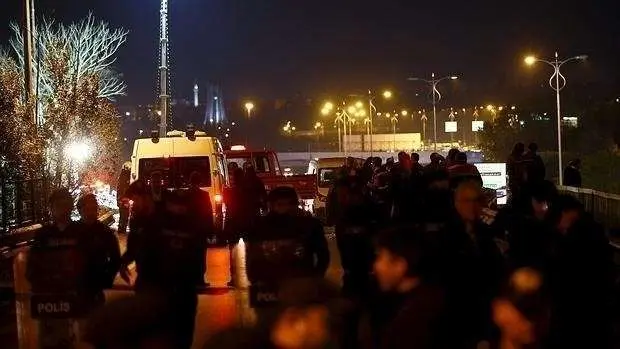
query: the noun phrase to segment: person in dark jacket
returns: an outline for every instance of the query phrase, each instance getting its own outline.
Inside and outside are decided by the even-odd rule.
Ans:
[[[436,235],[439,240],[437,249],[441,251],[439,270],[439,279],[447,288],[447,298],[450,320],[447,325],[453,332],[451,347],[468,347],[490,336],[491,326],[490,311],[491,299],[497,294],[505,266],[504,258],[494,239],[499,234],[481,219],[482,211],[482,192],[477,182],[461,182],[454,195],[454,203],[455,215],[445,226],[443,232]]]
[[[271,190],[268,196],[269,208],[269,213],[259,220],[248,235],[246,249],[246,259],[248,279],[252,283],[251,298],[251,303],[256,304],[263,302],[268,303],[272,301],[277,301],[276,295],[281,283],[290,279],[309,277],[322,277],[325,273],[329,264],[329,252],[322,225],[317,219],[299,213],[297,194],[293,188],[285,187],[279,187]],[[265,298],[271,297],[271,301]]]
[[[78,211],[80,215],[80,226],[86,235],[88,243],[87,252],[89,257],[88,274],[88,291],[92,298],[92,306],[100,306],[105,302],[103,290],[113,287],[115,277],[119,270],[120,266],[120,250],[118,240],[112,229],[98,220],[98,211],[99,207],[96,198],[93,194],[86,194],[79,199],[77,203]]]
[[[524,168],[525,166],[526,182],[529,184],[537,183],[541,182],[545,179],[546,171],[544,163],[542,159],[538,153],[538,145],[535,143],[530,143],[528,146],[528,151],[524,154],[523,158]]]
[[[368,315],[362,323],[360,347],[381,349],[438,348],[444,307],[444,294],[442,290],[428,282],[426,278],[427,269],[432,263],[432,249],[425,241],[423,234],[408,226],[382,232],[377,241],[377,257],[374,263],[374,270],[381,293],[371,304]]]
[[[248,200],[249,210],[250,208],[256,217],[260,216],[262,210],[266,208],[267,195],[264,183],[257,175],[255,170],[253,166],[245,166],[245,173],[243,185],[246,192],[246,200]]]
[[[447,156],[446,157],[446,167],[448,167],[453,166],[456,162],[457,155],[461,152],[460,151],[458,148],[451,148],[448,152]]]
[[[371,265],[374,258],[374,252],[372,246],[372,238],[374,234],[374,228],[379,212],[374,208],[366,187],[357,175],[345,175],[338,179],[328,195],[327,205],[328,211],[328,221],[334,223],[338,248],[341,258],[341,263],[344,271],[343,280],[343,291],[348,294],[362,294],[367,291],[368,284],[370,280]]]
[[[128,266],[136,260],[136,256],[140,247],[140,237],[153,217],[157,216],[155,209],[155,203],[148,188],[143,180],[137,180],[131,184],[126,193],[127,198],[131,201],[129,226],[130,230],[127,238],[126,251],[121,257],[120,276],[127,284],[131,284],[131,277]]]
[[[229,260],[231,280],[227,283],[229,287],[234,287],[237,280],[236,267],[233,254],[233,250],[241,238],[247,237],[250,229],[256,221],[255,211],[251,202],[247,196],[243,169],[237,168],[231,173],[232,185],[229,189],[225,198],[226,208],[226,218],[225,229],[227,242],[229,249]]]
[[[581,203],[575,198],[569,195],[560,195],[552,207],[548,219],[553,228],[551,246],[549,250],[550,258],[549,277],[553,300],[553,313],[551,335],[553,345],[558,348],[575,347],[608,348],[611,329],[609,306],[612,295],[614,279],[614,271],[613,254],[604,230],[584,209]]]
[[[119,209],[119,222],[117,232],[120,234],[126,234],[129,218],[129,205],[128,200],[126,196],[126,192],[129,187],[130,183],[130,177],[131,173],[130,169],[125,166],[124,165],[118,178],[117,191],[117,205]]]
[[[552,228],[548,221],[549,209],[555,202],[558,194],[554,184],[548,181],[542,181],[528,186],[529,207],[527,206],[525,211],[513,209],[505,209],[505,218],[501,228],[508,232],[508,239],[509,249],[508,254],[510,263],[513,268],[529,266],[546,272],[549,260],[548,250],[550,248]]]
[[[523,160],[523,156],[525,149],[525,145],[519,141],[515,145],[507,160],[506,167],[508,178],[508,187],[510,191],[510,198],[512,206],[521,206],[521,190],[523,189],[526,178],[525,166]]]
[[[443,158],[440,154],[436,153],[432,153],[430,156],[430,163],[425,166],[424,169],[425,174],[426,174],[437,171],[443,169],[445,169],[444,159]]]
[[[193,340],[194,324],[197,306],[197,291],[198,281],[196,276],[201,272],[201,262],[204,258],[204,242],[206,238],[203,230],[197,229],[189,208],[189,201],[186,193],[180,192],[171,192],[166,195],[165,211],[151,219],[138,234],[138,246],[136,256],[136,268],[138,275],[135,286],[136,293],[155,293],[164,294],[171,300],[175,318],[174,329],[176,347],[181,349],[190,348]]]
[[[442,230],[449,217],[449,213],[453,211],[452,200],[452,193],[450,189],[449,175],[445,169],[438,169],[426,173],[424,179],[426,185],[423,194],[423,205],[420,210],[421,221],[426,231],[433,232],[437,232]]]
[[[190,211],[192,217],[192,221],[196,223],[196,229],[202,230],[201,235],[211,238],[215,232],[212,203],[208,192],[201,189],[202,178],[200,172],[193,172],[190,176],[190,187],[188,190],[188,196]],[[205,281],[207,270],[206,255],[207,249],[206,240],[201,242],[206,257],[201,259],[201,272],[197,275],[199,284],[205,287],[209,286],[209,283]]]
[[[563,176],[563,185],[573,187],[578,187],[578,188],[582,186],[581,165],[581,159],[577,159],[570,162],[568,166],[564,169]]]
[[[88,266],[92,264],[92,260],[88,254],[89,242],[80,225],[70,219],[73,206],[73,199],[67,188],[56,189],[51,195],[49,201],[52,223],[44,225],[36,231],[26,268],[26,278],[32,286],[32,292],[36,294],[77,294],[88,297],[89,293],[90,279]]]
[[[451,165],[446,168],[450,177],[451,188],[455,188],[463,181],[474,181],[478,183],[482,188],[482,179],[480,174],[476,166],[467,162],[467,156],[465,152],[460,152],[455,155]]]
[[[412,163],[409,154],[401,151],[398,155],[399,161],[391,171],[391,178],[390,189],[392,193],[393,205],[392,219],[400,221],[413,221],[416,217],[415,213],[417,197],[413,186],[412,175]]]

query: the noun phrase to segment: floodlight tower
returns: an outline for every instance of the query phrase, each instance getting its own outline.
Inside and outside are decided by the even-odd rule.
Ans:
[[[169,85],[168,48],[168,0],[161,0],[160,17],[160,64],[159,68],[160,78],[160,88],[159,86],[160,93],[159,97],[160,107],[160,134],[163,138],[166,136],[168,115],[169,113],[170,98],[168,90]]]

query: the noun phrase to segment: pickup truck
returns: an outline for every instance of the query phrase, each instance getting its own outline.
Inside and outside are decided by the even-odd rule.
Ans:
[[[253,165],[258,177],[262,180],[268,193],[273,188],[281,186],[286,186],[293,187],[301,200],[312,200],[316,197],[317,188],[316,175],[285,175],[283,170],[280,167],[276,152],[270,151],[251,151],[243,149],[244,150],[231,150],[225,151],[226,159],[229,169],[232,162],[236,163],[239,168],[243,168],[246,163]],[[228,177],[233,177],[230,172]]]

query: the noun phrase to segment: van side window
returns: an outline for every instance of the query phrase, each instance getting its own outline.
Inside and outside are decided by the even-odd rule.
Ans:
[[[216,159],[218,170],[218,174],[222,180],[226,182],[225,184],[228,185],[228,178],[227,167],[225,164],[224,156],[222,154],[218,154],[216,155]]]

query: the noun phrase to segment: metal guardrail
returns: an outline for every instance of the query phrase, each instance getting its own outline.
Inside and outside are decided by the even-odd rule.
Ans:
[[[614,233],[620,233],[620,195],[607,193],[585,188],[581,188],[562,186],[558,186],[558,190],[562,193],[571,195],[577,198],[583,204],[586,211],[591,213],[596,221],[601,222],[608,230],[612,234],[610,243],[615,249],[620,251],[620,236],[613,236]]]
[[[558,190],[563,193],[575,196],[584,206],[585,210],[591,213],[597,221],[603,223],[608,229],[616,229],[620,228],[620,195],[602,192],[590,189],[570,187],[563,186],[559,186]]]
[[[8,179],[4,177],[0,177],[0,238],[4,238],[9,233],[17,228],[28,226],[43,222],[47,217],[47,199],[50,189],[48,180],[40,178],[25,180]]]

